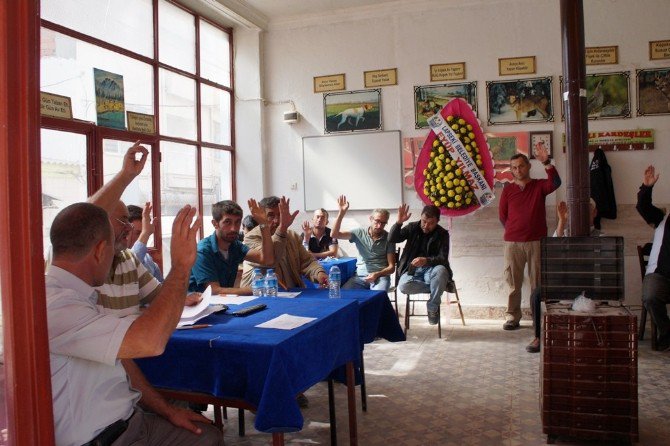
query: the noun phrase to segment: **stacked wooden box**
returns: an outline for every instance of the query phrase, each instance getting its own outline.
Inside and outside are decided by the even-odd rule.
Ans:
[[[623,297],[623,240],[619,237],[593,238],[580,238],[544,239],[542,246],[542,294],[547,305],[543,327],[543,359],[541,373],[541,387],[543,432],[548,435],[548,443],[553,443],[557,435],[605,441],[623,441],[630,442],[638,440],[637,366],[637,318],[621,305]],[[586,313],[572,310],[572,300],[582,291],[597,302],[597,310]],[[607,295],[612,300],[604,300]]]

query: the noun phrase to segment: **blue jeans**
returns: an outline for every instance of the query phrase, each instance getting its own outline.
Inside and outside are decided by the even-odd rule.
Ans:
[[[372,284],[364,280],[364,278],[354,275],[342,286],[342,289],[356,289],[377,290],[388,291],[390,284],[390,276],[384,276],[380,277]]]
[[[402,275],[398,284],[398,290],[406,294],[411,294],[430,293],[430,298],[427,302],[427,310],[430,312],[437,312],[440,304],[442,295],[445,290],[450,279],[448,270],[442,265],[438,265],[433,267],[421,267],[416,269],[412,276],[407,272]]]

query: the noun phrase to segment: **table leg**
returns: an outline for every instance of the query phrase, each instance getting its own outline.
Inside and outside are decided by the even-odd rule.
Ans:
[[[238,411],[238,434],[241,438],[245,436],[245,422],[244,409],[239,408]]]
[[[273,446],[284,446],[284,434],[280,432],[272,434],[273,442]]]
[[[347,387],[349,418],[350,446],[357,446],[357,427],[356,408],[355,385],[354,367],[353,362],[349,361],[346,365]]]
[[[329,410],[330,424],[331,446],[337,446],[337,434],[336,419],[334,397],[334,383],[332,379],[327,379],[328,387],[328,396]]]
[[[367,410],[367,398],[366,387],[365,376],[364,359],[363,350],[361,350],[360,361],[361,384],[361,397],[362,409],[365,413]]]

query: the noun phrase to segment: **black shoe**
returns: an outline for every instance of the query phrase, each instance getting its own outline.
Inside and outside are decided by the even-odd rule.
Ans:
[[[506,321],[503,325],[503,329],[506,330],[515,330],[521,327],[518,321],[513,321],[509,320],[511,321]]]
[[[439,313],[437,312],[433,312],[429,311],[428,314],[428,321],[430,325],[437,325],[439,321]]]
[[[308,408],[308,406],[309,402],[307,397],[302,393],[300,393],[297,397],[296,399],[300,408]]]
[[[669,351],[670,349],[670,336],[660,336],[657,341],[656,345],[657,351]]]
[[[534,338],[526,347],[526,351],[530,353],[536,353],[540,352],[540,339],[538,338]]]

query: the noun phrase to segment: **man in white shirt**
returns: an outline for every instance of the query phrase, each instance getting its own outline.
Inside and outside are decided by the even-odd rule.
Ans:
[[[47,310],[56,444],[60,446],[99,444],[130,445],[223,445],[222,434],[210,424],[209,420],[191,411],[170,405],[146,380],[133,359],[161,354],[181,315],[190,268],[194,260],[198,222],[190,224],[197,210],[187,205],[179,211],[173,225],[171,250],[179,255],[172,258],[172,268],[160,293],[143,314],[121,318],[111,314],[105,314],[97,303],[98,292],[93,288],[102,284],[108,275],[114,254],[114,235],[107,213],[102,209],[89,203],[76,203],[62,210],[54,220],[50,234],[53,252],[53,261],[46,273]],[[152,412],[144,412],[143,407]]]

